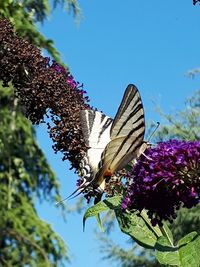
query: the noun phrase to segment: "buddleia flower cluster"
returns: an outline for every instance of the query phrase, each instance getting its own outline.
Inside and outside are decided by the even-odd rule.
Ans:
[[[122,203],[122,209],[133,211],[146,209],[153,225],[162,225],[162,220],[167,220],[171,222],[175,219],[177,210],[182,207],[191,208],[200,202],[200,141],[185,141],[171,140],[166,142],[160,143],[154,148],[147,149],[145,152],[145,156],[141,156],[137,163],[132,169],[129,175],[130,184],[126,195]]]
[[[15,89],[15,93],[19,98],[23,107],[25,107],[25,111],[26,115],[33,123],[38,124],[46,120],[50,136],[54,143],[53,147],[56,152],[61,151],[64,155],[63,160],[67,159],[71,161],[71,167],[78,169],[79,164],[87,149],[84,142],[80,124],[79,113],[81,109],[87,109],[91,108],[88,103],[88,97],[80,84],[76,82],[68,70],[46,57],[43,57],[40,50],[26,40],[17,36],[8,20],[2,19],[0,22],[0,79],[4,87],[8,86],[11,81]],[[48,118],[44,119],[46,114]]]

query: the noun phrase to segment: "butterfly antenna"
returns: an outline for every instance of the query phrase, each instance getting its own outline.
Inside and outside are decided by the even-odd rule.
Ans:
[[[155,128],[151,134],[147,142],[149,143],[151,139],[159,127],[160,126],[160,122],[157,122],[157,124]]]

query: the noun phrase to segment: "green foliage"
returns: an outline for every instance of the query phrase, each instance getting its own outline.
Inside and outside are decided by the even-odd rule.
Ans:
[[[182,236],[183,238],[183,234],[187,234],[193,231],[197,231],[199,235],[200,233],[200,228],[199,230],[200,220],[200,205],[196,206],[189,210],[185,208],[182,208],[178,213],[177,219],[174,221],[171,227],[175,241],[179,240]]]
[[[179,254],[178,251],[177,247],[173,245],[173,242],[164,236],[161,236],[158,240],[155,247],[156,249],[156,257],[159,262],[164,265],[175,266],[180,266]]]
[[[125,267],[157,267],[162,266],[155,259],[154,255],[151,250],[145,250],[141,247],[139,246],[135,243],[132,244],[132,248],[127,250],[122,248],[115,244],[109,239],[104,235],[99,239],[101,242],[102,246],[100,246],[100,252],[104,255],[102,260],[106,260],[117,263],[116,264],[116,266]]]
[[[67,250],[63,241],[53,230],[49,224],[41,220],[38,216],[35,207],[35,200],[43,201],[44,199],[52,203],[60,201],[59,186],[57,180],[46,159],[35,139],[35,131],[31,124],[25,117],[21,106],[18,99],[14,97],[14,91],[12,87],[4,88],[0,85],[0,185],[1,183],[0,192],[1,205],[0,214],[0,266],[37,266],[41,267],[56,266],[64,266],[64,260],[69,261]],[[24,37],[39,48],[44,49],[57,61],[61,62],[60,56],[58,52],[55,48],[52,40],[46,38],[37,30],[36,23],[42,23],[49,15],[51,11],[50,5],[53,4],[54,8],[58,5],[66,6],[77,17],[79,13],[79,9],[76,0],[57,0],[53,1],[43,0],[2,0],[0,3],[0,18],[8,18],[13,24],[19,36]]]
[[[20,36],[25,38],[29,40],[33,44],[35,44],[38,48],[42,48],[47,50],[50,55],[58,62],[61,63],[60,53],[55,49],[54,45],[53,40],[44,38],[46,37],[40,33],[37,28],[35,24],[39,22],[39,23],[43,23],[44,21],[50,13],[51,9],[50,4],[52,3],[48,0],[0,0],[0,18],[8,18],[12,23],[15,27],[15,29]],[[68,10],[72,10],[73,14],[77,17],[79,15],[80,11],[78,4],[76,0],[53,0],[54,9],[58,5],[65,5]]]
[[[156,242],[159,235],[160,237],[161,233],[158,227],[152,227],[148,218],[144,210],[140,215],[135,212],[136,213],[123,213],[122,211],[118,210],[116,213],[116,215],[121,231],[127,234],[140,245],[146,248],[154,248]]]
[[[26,196],[18,196],[12,195],[12,199],[17,202],[9,208],[5,207],[5,209],[0,211],[1,215],[0,219],[1,235],[1,248],[0,265],[3,266],[51,266],[64,266],[61,261],[66,257],[66,252],[63,241],[61,239],[52,229],[50,225],[38,218],[36,211],[30,201]]]
[[[191,232],[191,233],[182,238],[175,247],[172,242],[170,242],[167,238],[163,236],[159,238],[157,243],[156,246],[156,257],[161,264],[172,266],[188,267],[189,266],[199,267],[200,265],[200,257],[199,253],[200,247],[200,236],[195,232]]]
[[[56,8],[56,6],[60,4],[63,5],[65,4],[65,8],[70,11],[72,11],[75,17],[79,17],[81,11],[80,10],[79,5],[77,0],[54,0],[54,8]]]
[[[35,209],[34,197],[38,197],[41,201],[44,199],[54,203],[62,199],[59,194],[59,185],[53,172],[49,166],[41,149],[39,148],[35,139],[35,133],[30,122],[24,116],[22,112],[17,98],[14,97],[12,87],[6,88],[0,87],[0,182],[1,186],[0,195],[1,202],[0,217],[0,266],[62,266],[63,260],[68,259],[64,243],[60,237],[52,230],[51,226],[39,218]]]
[[[160,114],[165,120],[165,124],[160,126],[160,127],[156,134],[156,141],[160,141],[167,140],[175,138],[175,139],[188,140],[200,140],[200,122],[199,118],[200,110],[200,90],[199,90],[195,92],[195,93],[192,97],[187,99],[185,103],[185,109],[182,111],[180,111],[175,114],[169,114],[167,115],[162,112],[159,109],[158,111]]]
[[[140,244],[144,247],[150,248],[154,248],[155,244],[157,241],[158,237],[162,235],[162,234],[158,226],[154,227],[151,224],[145,211],[142,211],[140,215],[138,212],[132,213],[126,213],[121,210],[121,202],[122,198],[119,196],[113,196],[115,197],[108,198],[87,209],[84,215],[83,220],[84,225],[87,218],[95,216],[97,219],[100,228],[102,228],[99,217],[99,213],[107,211],[111,209],[114,210],[121,231],[125,233],[135,240],[136,242]]]
[[[54,174],[50,168],[41,149],[39,148],[35,139],[35,133],[29,121],[23,115],[18,104],[18,99],[14,98],[13,95],[12,87],[7,89],[0,87],[0,133],[1,147],[0,156],[1,168],[0,173],[2,179],[8,179],[13,176],[15,177],[15,181],[10,181],[12,189],[12,184],[19,186],[18,193],[26,194],[28,197],[32,198],[35,192],[39,198],[42,194],[42,197],[49,198],[51,197],[57,200],[58,191],[59,187]],[[23,185],[20,185],[21,181],[20,178],[23,178]],[[52,188],[54,188],[54,194],[52,196]]]
[[[97,217],[98,224],[102,229],[99,213],[112,209],[114,209],[117,220],[119,224],[120,230],[128,235],[140,245],[145,248],[155,249],[156,253],[156,257],[160,264],[171,266],[180,266],[178,267],[194,266],[198,267],[200,263],[200,256],[199,252],[200,246],[200,236],[195,232],[190,233],[180,240],[179,240],[177,245],[175,245],[172,234],[170,230],[166,224],[159,228],[158,226],[154,227],[151,224],[145,211],[143,211],[139,214],[123,212],[120,207],[121,205],[121,197],[115,196],[104,200],[89,208],[86,212],[84,216],[83,223],[85,224],[86,219],[93,216]],[[136,256],[135,260],[138,258]]]

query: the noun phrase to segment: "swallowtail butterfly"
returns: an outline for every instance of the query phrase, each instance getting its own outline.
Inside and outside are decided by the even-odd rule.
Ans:
[[[86,144],[89,148],[85,157],[82,162],[81,173],[81,183],[75,192],[74,192],[69,196],[76,195],[76,196],[83,192],[86,195],[91,195],[96,197],[101,196],[104,191],[105,181],[116,172],[126,167],[131,162],[135,163],[138,158],[145,150],[148,146],[148,143],[144,141],[145,125],[143,105],[141,99],[138,89],[134,85],[130,84],[126,89],[121,103],[114,119],[112,119],[100,112],[92,110],[82,110],[80,113],[80,117],[82,130]]]

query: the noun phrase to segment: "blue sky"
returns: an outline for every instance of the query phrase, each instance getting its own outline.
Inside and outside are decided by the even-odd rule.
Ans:
[[[91,104],[109,116],[113,117],[121,100],[124,90],[129,83],[133,83],[139,88],[142,97],[147,121],[163,121],[155,111],[157,104],[166,113],[173,113],[177,110],[183,108],[185,99],[194,93],[199,87],[200,78],[191,79],[186,76],[187,71],[200,66],[200,55],[199,51],[200,43],[200,5],[192,6],[192,0],[170,0],[166,1],[156,0],[148,1],[130,0],[122,1],[110,0],[92,1],[86,0],[80,2],[83,15],[78,26],[75,22],[73,17],[65,13],[59,8],[55,10],[48,21],[40,28],[45,36],[54,40],[56,48],[60,51],[63,61],[68,64],[72,73],[76,79],[83,84],[91,100]],[[66,242],[69,247],[72,258],[71,266],[103,267],[110,266],[108,262],[100,260],[102,256],[99,250],[98,243],[95,239],[93,231],[97,226],[94,220],[88,220],[84,234],[82,228],[82,215],[74,214],[67,217],[67,223],[63,222],[62,217],[54,207],[47,204],[38,205],[38,211],[41,217],[50,223]],[[38,141],[60,181],[63,198],[71,193],[75,187],[77,177],[69,169],[69,163],[61,161],[62,155],[54,155],[45,127],[42,125],[37,128]],[[112,235],[113,240],[125,246],[126,237],[117,228]]]

